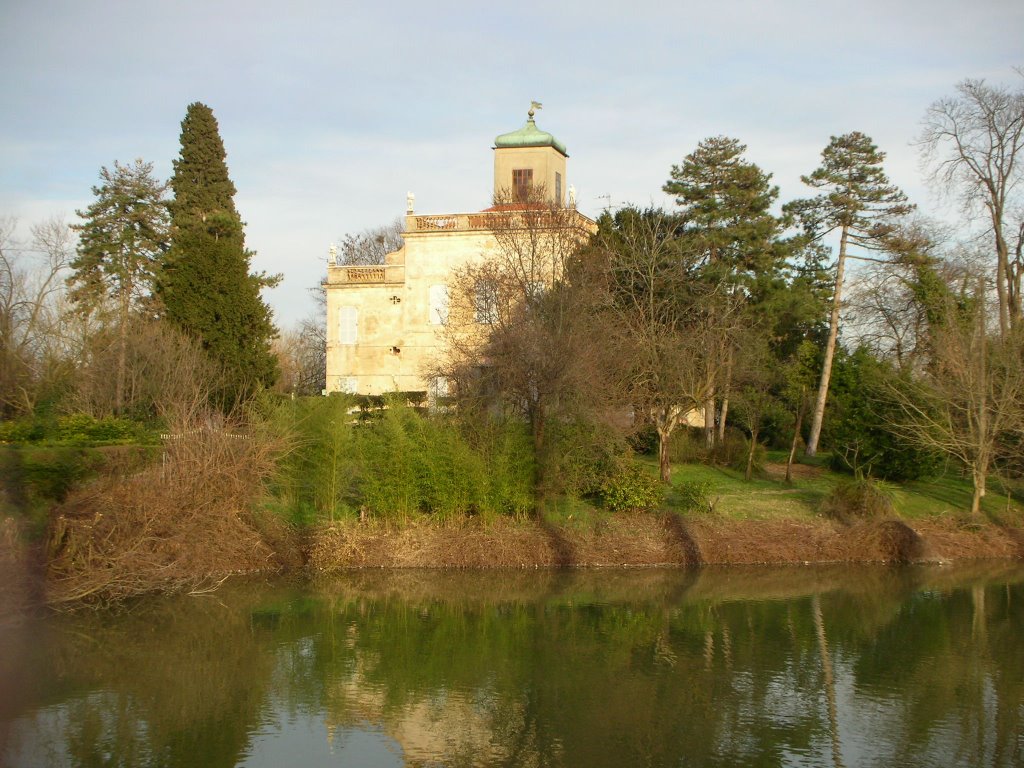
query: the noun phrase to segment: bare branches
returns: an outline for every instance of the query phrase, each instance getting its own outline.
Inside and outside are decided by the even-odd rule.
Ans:
[[[668,442],[677,425],[691,413],[697,411],[713,392],[719,369],[729,357],[722,351],[730,336],[735,313],[717,311],[723,285],[697,278],[704,255],[680,237],[681,219],[659,210],[640,211],[629,207],[602,221],[598,241],[607,278],[608,301],[603,312],[605,333],[614,352],[611,366],[618,380],[618,387],[637,413],[658,431],[661,480],[669,482]]]
[[[352,266],[381,265],[385,263],[385,258],[388,254],[398,250],[403,246],[404,222],[400,217],[389,223],[376,227],[369,228],[355,234],[345,234],[341,241],[341,252],[339,263]]]
[[[609,396],[604,367],[600,362],[606,350],[594,328],[596,285],[584,276],[590,274],[579,254],[589,235],[585,219],[574,210],[549,201],[542,186],[531,187],[525,199],[498,194],[493,207],[481,215],[489,218],[494,243],[478,259],[455,272],[449,285],[450,298],[445,325],[448,356],[438,372],[455,384],[455,394],[464,408],[508,409],[528,420],[537,459],[535,485],[538,494],[544,493],[544,466],[549,443],[548,424],[551,419],[597,414]]]
[[[891,388],[902,417],[892,427],[920,447],[939,451],[958,460],[970,471],[974,487],[971,513],[979,514],[981,499],[985,496],[987,476],[999,457],[1000,446],[1013,434],[1018,442],[1024,433],[1024,339],[1019,328],[1008,336],[993,336],[989,328],[987,309],[987,288],[983,278],[978,277],[969,292],[958,296],[950,292],[944,301],[930,310],[930,330],[933,340],[929,365],[911,388]]]
[[[9,416],[31,411],[41,392],[62,375],[65,362],[61,304],[64,294],[64,279],[73,247],[73,238],[67,226],[58,218],[31,227],[32,241],[27,247],[14,238],[15,223],[11,220],[0,221],[0,415]]]
[[[191,418],[171,422],[172,432],[167,439],[161,461],[130,477],[105,476],[72,495],[53,517],[49,532],[49,602],[54,605],[120,599],[152,590],[174,591],[207,587],[230,573],[274,568],[276,563],[264,529],[271,521],[257,518],[251,510],[263,484],[274,470],[281,443],[273,437],[229,420],[213,430],[206,420]]]
[[[996,287],[1000,331],[1005,335],[1011,327],[1020,325],[1022,310],[1020,284],[1022,270],[1021,249],[1024,238],[1024,221],[1020,209],[1020,189],[1024,156],[1024,88],[1014,89],[988,85],[982,80],[966,80],[957,85],[957,95],[935,102],[928,110],[918,142],[924,164],[930,167],[932,182],[957,194],[968,213],[982,216],[989,224],[996,264]]]

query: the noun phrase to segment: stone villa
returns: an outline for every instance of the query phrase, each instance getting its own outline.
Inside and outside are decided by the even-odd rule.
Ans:
[[[431,365],[444,351],[444,326],[448,318],[450,282],[454,270],[474,260],[485,260],[495,249],[494,225],[501,215],[490,209],[474,213],[417,214],[412,194],[408,195],[403,247],[386,256],[384,265],[354,266],[338,264],[332,251],[325,283],[327,306],[326,360],[327,392],[338,391],[374,396],[394,391],[420,391],[443,395],[448,391],[444,380],[428,380]],[[530,187],[545,190],[553,204],[570,209],[581,227],[594,232],[596,223],[575,211],[575,191],[567,185],[565,145],[536,126],[533,107],[523,128],[498,136],[494,142],[494,197],[524,199]]]

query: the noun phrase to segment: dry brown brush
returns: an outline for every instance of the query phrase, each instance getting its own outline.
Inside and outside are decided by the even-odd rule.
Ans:
[[[200,424],[192,420],[166,436],[160,461],[128,477],[109,474],[76,491],[52,513],[48,534],[48,600],[52,605],[119,600],[144,592],[209,588],[230,574],[278,568],[281,561],[275,550],[281,550],[282,524],[268,514],[260,514],[254,507],[274,469],[281,441],[252,428],[243,431],[237,424]]]

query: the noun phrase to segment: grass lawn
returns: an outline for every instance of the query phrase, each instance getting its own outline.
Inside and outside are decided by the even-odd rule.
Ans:
[[[783,481],[785,452],[769,454],[768,476],[745,482],[742,472],[728,468],[694,464],[677,464],[672,466],[672,488],[664,502],[667,509],[691,515],[709,514],[707,510],[684,510],[678,488],[685,482],[705,482],[710,488],[709,501],[716,516],[740,520],[816,517],[822,501],[837,484],[850,476],[827,469],[827,457],[817,456],[808,463],[794,464],[794,480],[790,486]],[[891,494],[896,513],[909,520],[946,515],[968,518],[972,494],[971,483],[964,479],[949,475],[898,484],[885,482],[879,483]],[[997,524],[1024,525],[1024,505],[1015,497],[1008,505],[1006,496],[990,485],[982,506],[986,517]],[[657,463],[654,458],[638,457],[651,473],[657,473]]]

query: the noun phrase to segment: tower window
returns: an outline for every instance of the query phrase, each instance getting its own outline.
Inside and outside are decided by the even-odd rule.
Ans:
[[[562,205],[562,175],[556,171],[555,176],[555,201],[556,205]]]
[[[527,200],[530,188],[533,182],[533,169],[513,169],[512,173],[513,177],[513,190],[517,200]]]

